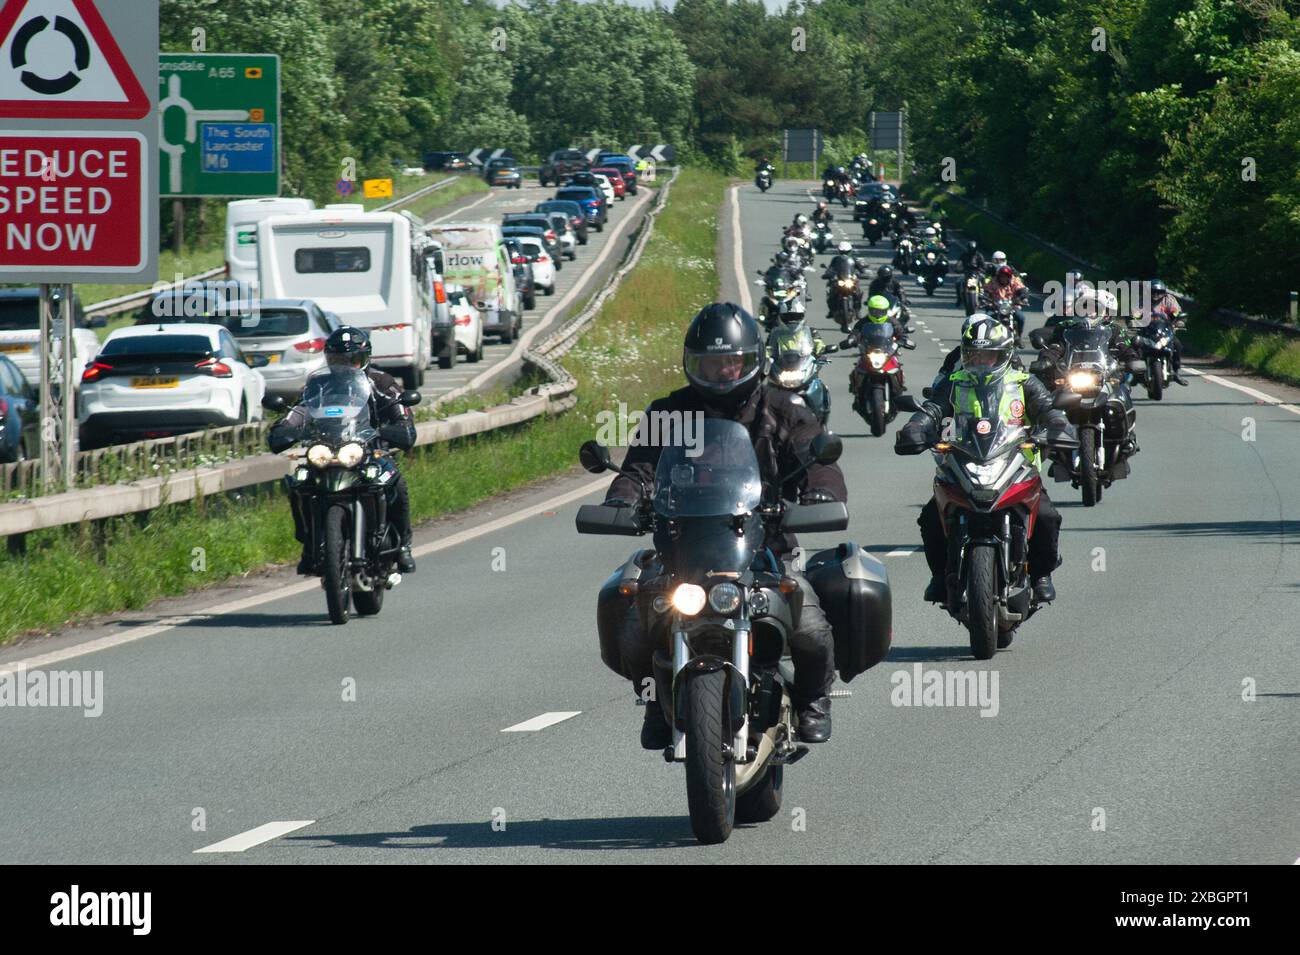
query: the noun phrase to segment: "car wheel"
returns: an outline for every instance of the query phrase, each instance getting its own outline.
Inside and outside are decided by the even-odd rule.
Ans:
[[[597,223],[595,227],[597,232],[603,232],[604,223]]]
[[[566,254],[570,262],[576,261],[576,249],[568,251]]]
[[[455,360],[455,353],[454,350],[449,353],[439,355],[437,360],[439,368],[445,370],[453,367]]]
[[[514,339],[514,322],[512,318],[504,327],[498,335],[499,341],[503,344],[510,344]]]
[[[551,296],[555,294],[556,288],[555,284],[553,282],[549,287],[545,289],[545,293],[547,296]]]
[[[524,307],[529,310],[536,308],[536,299],[535,292],[528,295],[524,300]]]
[[[237,423],[242,424],[248,423],[249,419],[247,399],[243,398],[241,401],[237,419]]]

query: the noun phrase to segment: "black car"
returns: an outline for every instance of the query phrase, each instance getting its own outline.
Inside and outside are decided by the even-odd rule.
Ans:
[[[19,368],[7,358],[0,356],[0,463],[11,463],[23,461],[39,451],[39,397],[36,388],[29,383]]]
[[[534,213],[507,213],[502,216],[502,228],[533,227],[541,229],[545,247],[555,261],[557,271],[563,268],[563,241],[554,224],[546,214]]]
[[[505,237],[504,242],[513,266],[516,287],[522,291],[524,308],[532,310],[536,305],[536,290],[532,264],[530,259],[518,240],[510,237]]]
[[[590,165],[584,153],[578,150],[570,149],[553,151],[539,171],[539,181],[541,186],[546,187],[549,183],[559,184],[565,181],[568,177],[577,172],[589,169]]]
[[[582,206],[576,202],[561,200],[547,200],[536,204],[534,211],[542,213],[562,212],[568,219],[570,227],[574,232],[579,245],[586,245],[588,241],[587,219]]]
[[[484,168],[484,177],[490,187],[500,185],[509,188],[519,189],[522,185],[522,175],[514,159],[507,157],[501,157],[489,161]]]

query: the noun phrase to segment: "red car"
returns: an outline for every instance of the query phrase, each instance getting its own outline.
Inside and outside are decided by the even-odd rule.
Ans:
[[[617,199],[621,200],[625,199],[627,186],[621,171],[612,167],[595,167],[590,170],[590,172],[604,175],[610,181]]]

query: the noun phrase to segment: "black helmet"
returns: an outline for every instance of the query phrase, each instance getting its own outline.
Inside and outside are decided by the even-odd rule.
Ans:
[[[977,244],[975,241],[971,241],[968,246],[968,250],[969,254],[974,255],[978,252]]]
[[[369,335],[365,330],[350,326],[342,326],[333,332],[326,340],[324,347],[327,365],[332,366],[352,367],[364,370],[369,364],[372,352],[372,348]]]
[[[727,406],[741,403],[750,395],[761,379],[764,345],[758,324],[753,317],[740,306],[730,303],[714,303],[704,307],[693,319],[686,333],[683,352],[683,366],[690,385],[707,401],[713,404]]]
[[[882,265],[877,270],[877,278],[886,282],[891,281],[894,273],[892,267],[888,265]]]
[[[1150,284],[1151,295],[1153,300],[1168,294],[1168,289],[1166,283],[1159,279],[1154,279]]]

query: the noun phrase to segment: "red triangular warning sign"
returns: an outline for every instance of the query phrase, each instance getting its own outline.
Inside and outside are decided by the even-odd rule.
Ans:
[[[4,0],[0,15],[0,117],[44,118],[140,119],[152,109],[149,99],[92,0]]]

